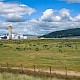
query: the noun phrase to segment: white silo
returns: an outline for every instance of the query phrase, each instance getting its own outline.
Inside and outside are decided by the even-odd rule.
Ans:
[[[9,39],[12,39],[12,26],[8,26],[9,35]]]

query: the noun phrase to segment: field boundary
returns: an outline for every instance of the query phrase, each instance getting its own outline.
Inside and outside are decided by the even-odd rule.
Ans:
[[[50,65],[48,70],[39,69],[35,67],[37,66],[33,65],[32,68],[24,68],[22,64],[21,63],[21,67],[14,67],[8,66],[8,63],[7,66],[2,66],[1,64],[0,68],[0,72],[4,72],[17,73],[31,75],[35,76],[48,77],[55,77],[68,80],[69,79],[70,80],[75,79],[76,80],[80,80],[80,72],[75,71],[71,71],[67,70],[67,69],[65,66],[65,70],[54,70],[54,72],[51,68],[51,67]]]

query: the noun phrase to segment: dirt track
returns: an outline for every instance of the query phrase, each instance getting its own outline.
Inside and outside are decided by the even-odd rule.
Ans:
[[[59,70],[55,70],[50,72],[49,70],[36,69],[35,70],[30,68],[25,68],[21,67],[23,68],[15,67],[10,67],[10,71],[11,70],[18,70],[22,71],[20,70],[25,71],[30,71],[34,72],[34,71],[38,73],[39,72],[52,74],[55,74],[53,73],[62,75],[73,76],[80,77],[80,72],[74,71],[70,71],[66,70],[68,71],[64,70],[64,71]],[[0,67],[0,69],[9,69],[8,67]]]

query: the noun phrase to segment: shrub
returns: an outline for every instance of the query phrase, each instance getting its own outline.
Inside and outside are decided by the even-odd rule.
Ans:
[[[39,51],[39,48],[34,49],[37,51]]]

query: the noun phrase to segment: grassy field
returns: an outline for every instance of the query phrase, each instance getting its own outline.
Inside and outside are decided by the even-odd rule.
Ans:
[[[14,66],[20,66],[20,64],[23,64],[24,67],[32,68],[32,65],[36,65],[37,69],[38,68],[48,69],[50,65],[54,71],[54,69],[60,70],[64,70],[65,69],[65,65],[66,66],[68,70],[79,71],[80,71],[80,40],[64,40],[56,39],[50,40],[46,39],[44,40],[11,40],[13,41],[9,40],[0,40],[0,64],[5,64],[6,66],[6,63],[9,63],[9,65]]]
[[[22,74],[24,75],[21,74],[17,74],[7,73],[3,72],[5,73],[0,73],[0,80],[65,80],[63,79],[52,78],[48,78],[44,77],[45,78],[31,76],[26,75]]]

